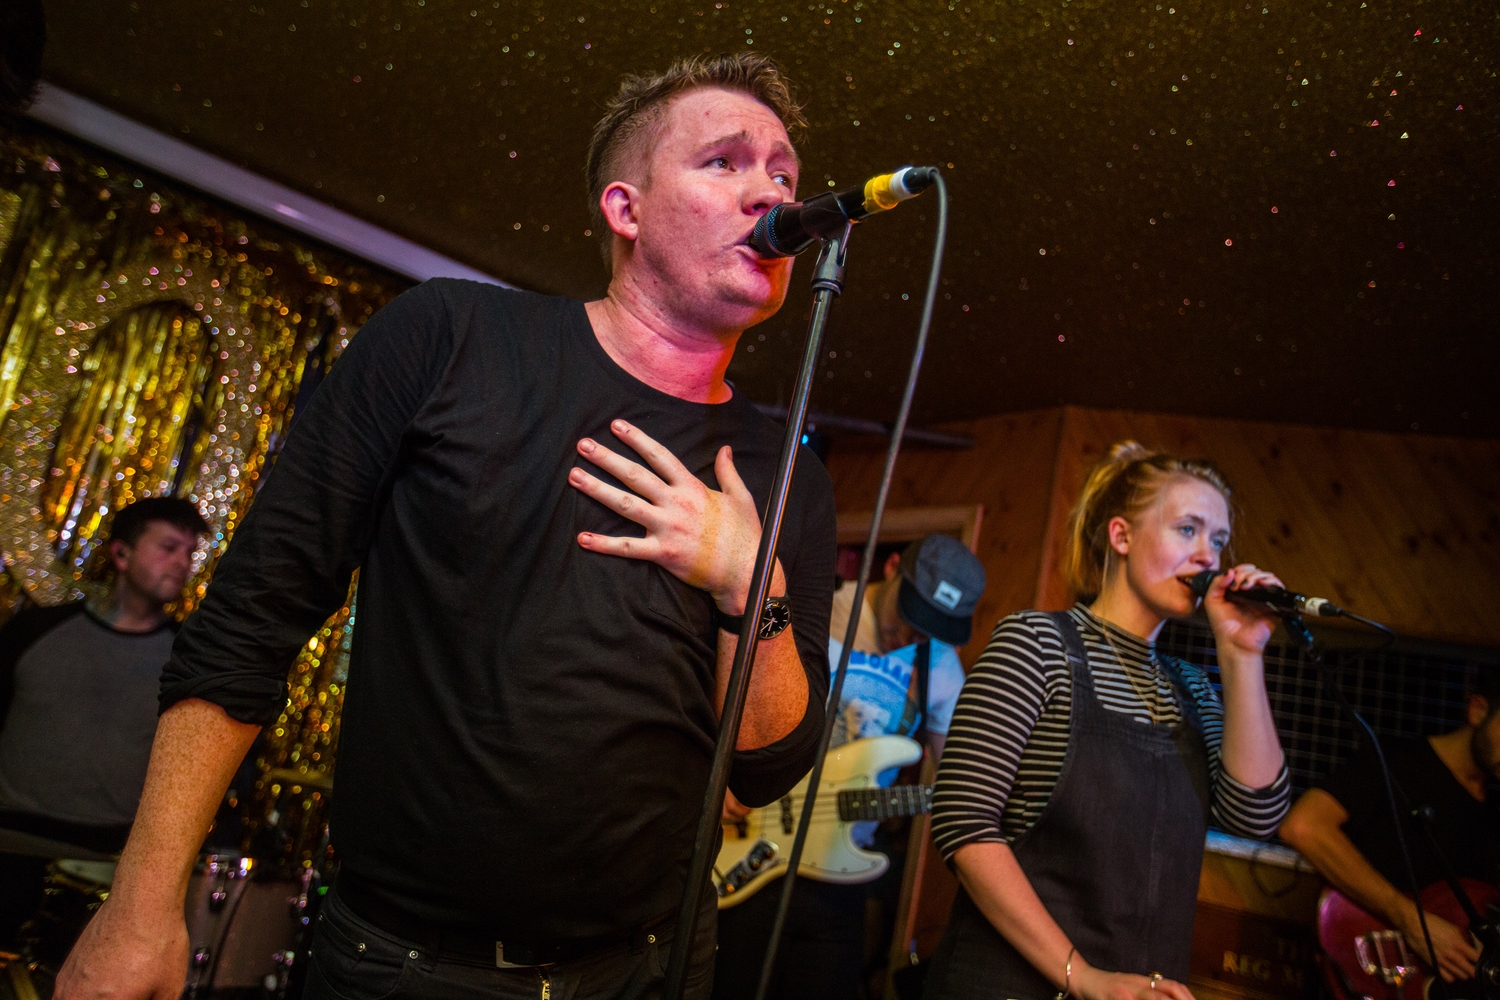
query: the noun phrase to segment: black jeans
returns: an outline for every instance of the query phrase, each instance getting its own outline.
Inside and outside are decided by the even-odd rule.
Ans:
[[[635,949],[629,944],[616,945],[584,958],[542,967],[506,968],[424,952],[419,945],[401,940],[357,917],[339,898],[335,888],[321,907],[314,939],[304,1000],[470,1000],[653,1000],[660,997],[673,936],[671,924],[654,933],[655,940]],[[708,895],[708,907],[700,913],[684,996],[693,1000],[706,1000],[711,992],[716,931],[713,895]]]
[[[860,994],[868,885],[840,885],[798,878],[768,993],[772,1000],[852,1000]],[[720,913],[719,954],[715,969],[714,1000],[750,1000],[756,992],[783,883],[777,879],[747,900]]]

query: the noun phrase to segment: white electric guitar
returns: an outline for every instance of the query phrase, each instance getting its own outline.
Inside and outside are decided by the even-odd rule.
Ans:
[[[890,860],[883,854],[858,848],[851,838],[851,826],[857,822],[923,814],[931,810],[932,786],[901,785],[880,789],[875,780],[882,772],[916,762],[923,755],[919,743],[901,736],[880,736],[849,742],[827,753],[798,876],[826,882],[849,884],[869,882],[885,872]],[[789,794],[770,806],[752,810],[740,824],[724,822],[723,841],[713,872],[720,910],[736,905],[785,872],[806,795],[806,777]]]

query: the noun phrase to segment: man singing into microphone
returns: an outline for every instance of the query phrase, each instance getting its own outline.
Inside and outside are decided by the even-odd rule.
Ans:
[[[705,997],[712,979],[714,895],[683,882],[782,433],[723,379],[740,333],[780,309],[792,260],[763,259],[744,242],[760,215],[794,196],[799,164],[787,133],[805,121],[771,60],[745,54],[683,61],[661,74],[627,79],[593,134],[587,175],[600,232],[607,224],[612,281],[605,299],[585,303],[451,280],[426,282],[372,317],[313,398],[221,565],[200,610],[186,622],[164,676],[160,724],[139,816],[109,897],[62,972],[58,997],[177,997],[188,958],[182,906],[189,867],[228,779],[256,733],[283,709],[286,670],[302,643],[345,599],[352,571],[362,570],[331,827],[342,866],[314,938],[308,997],[656,997],[682,893],[701,893],[704,913],[693,943],[687,995]],[[813,765],[828,680],[825,640],[834,574],[834,513],[827,474],[805,448],[799,458],[769,593],[778,625],[760,645],[730,785],[743,802],[767,804]]]

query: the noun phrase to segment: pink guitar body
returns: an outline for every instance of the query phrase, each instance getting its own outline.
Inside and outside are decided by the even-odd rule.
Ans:
[[[1318,936],[1326,957],[1323,973],[1334,995],[1349,1000],[1424,1000],[1426,987],[1433,973],[1406,945],[1401,934],[1367,912],[1335,890],[1325,889],[1318,903]],[[1470,922],[1446,882],[1429,885],[1419,894],[1423,909],[1467,931]],[[1460,883],[1481,915],[1492,905],[1500,904],[1500,887],[1464,878]]]

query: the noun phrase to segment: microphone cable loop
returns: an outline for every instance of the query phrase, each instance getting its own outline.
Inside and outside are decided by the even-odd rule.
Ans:
[[[776,956],[785,927],[806,838],[813,821],[813,810],[823,769],[863,608],[866,584],[873,570],[882,520],[925,353],[940,280],[942,260],[946,244],[949,208],[946,184],[937,168],[925,168],[938,198],[936,231],[925,298],[917,335],[896,420],[892,428],[883,471],[854,594],[839,661],[826,702],[824,726],[792,848],[788,859],[778,904],[754,1000],[766,1000],[774,972]]]

